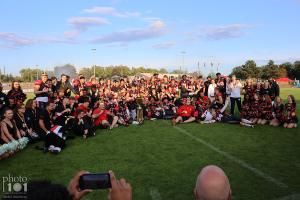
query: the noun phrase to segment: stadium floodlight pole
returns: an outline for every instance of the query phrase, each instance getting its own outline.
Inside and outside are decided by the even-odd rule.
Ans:
[[[96,65],[94,63],[94,70],[93,68],[94,72],[94,78],[95,76],[96,78],[95,73],[96,68],[95,70]],[[92,50],[91,48],[91,51],[96,52],[97,49],[93,48]],[[94,59],[95,61],[95,57],[94,55]],[[95,54],[95,53],[94,52],[94,54]]]
[[[182,68],[184,71],[185,63],[185,56],[186,52],[184,51],[181,52],[182,56]],[[180,70],[181,72],[181,69]]]
[[[37,81],[39,79],[38,74],[39,76],[38,72],[38,69],[39,65],[36,65],[36,79]]]

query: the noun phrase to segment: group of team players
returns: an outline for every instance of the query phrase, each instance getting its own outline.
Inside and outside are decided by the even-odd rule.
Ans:
[[[201,77],[194,78],[184,75],[179,78],[165,76],[161,77],[156,73],[149,79],[135,77],[131,80],[127,77],[117,80],[91,78],[88,82],[82,74],[71,81],[67,75],[62,74],[59,82],[56,77],[49,78],[46,74],[42,74],[41,79],[36,81],[34,88],[35,98],[27,100],[25,107],[23,103],[26,98],[18,81],[12,82],[12,88],[6,96],[1,91],[0,98],[4,121],[10,111],[14,111],[14,117],[19,113],[25,117],[20,117],[19,126],[14,126],[14,122],[5,126],[14,129],[21,129],[32,138],[34,138],[31,133],[45,140],[45,147],[49,150],[59,150],[65,146],[65,132],[72,132],[85,138],[95,134],[97,128],[107,128],[112,129],[120,125],[127,126],[131,124],[142,124],[145,119],[155,120],[160,119],[170,119],[173,125],[192,122],[207,123],[221,122],[234,123],[252,127],[256,124],[269,124],[273,126],[278,126],[282,125],[287,128],[295,128],[298,122],[296,114],[296,101],[292,94],[288,96],[286,104],[284,104],[279,96],[279,88],[276,82],[272,79],[259,83],[254,84],[250,78],[243,84],[234,76],[229,78],[222,76],[218,73],[215,80],[208,76],[206,81]],[[14,133],[1,133],[2,142],[9,142],[9,134],[14,138],[17,131],[11,129]],[[240,114],[233,111],[236,103]],[[227,112],[227,107],[230,107],[230,112]],[[242,101],[241,94],[245,95]],[[24,106],[24,114],[21,113]]]

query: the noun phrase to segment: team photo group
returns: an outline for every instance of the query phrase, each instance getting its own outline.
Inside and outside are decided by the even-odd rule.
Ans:
[[[1,102],[0,106],[2,115],[1,128],[1,159],[10,156],[15,152],[25,147],[28,142],[44,141],[43,151],[57,154],[65,147],[67,138],[72,138],[76,135],[85,139],[96,134],[97,129],[113,129],[119,126],[142,125],[145,120],[170,120],[170,125],[189,123],[210,124],[218,122],[241,125],[247,127],[253,127],[257,124],[275,126],[282,126],[286,128],[297,128],[296,103],[294,95],[289,95],[285,101],[280,98],[280,88],[276,81],[271,77],[267,80],[260,82],[254,82],[251,78],[243,82],[234,76],[227,77],[217,73],[216,78],[190,77],[184,74],[178,78],[155,74],[149,79],[135,77],[130,80],[126,77],[116,80],[92,78],[87,80],[82,74],[71,80],[67,74],[63,74],[58,78],[42,74],[40,79],[34,82],[34,92],[35,98],[28,99],[23,91],[18,81],[12,81],[11,89],[6,95],[2,91],[2,84],[0,94]]]

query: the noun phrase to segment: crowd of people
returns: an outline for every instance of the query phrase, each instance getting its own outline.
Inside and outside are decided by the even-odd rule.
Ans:
[[[202,124],[220,122],[238,124],[249,127],[259,124],[275,126],[282,126],[286,128],[297,128],[296,103],[294,95],[289,95],[285,104],[280,97],[280,88],[273,78],[260,82],[255,83],[249,78],[244,84],[234,76],[226,77],[217,72],[215,80],[209,76],[205,80],[201,77],[194,78],[184,75],[179,78],[164,76],[160,79],[158,74],[154,74],[151,78],[147,79],[137,77],[130,79],[126,77],[116,80],[92,78],[88,81],[82,74],[72,80],[63,73],[58,81],[56,77],[49,78],[47,74],[42,74],[41,79],[35,81],[34,86],[35,99],[27,99],[26,94],[22,91],[19,80],[12,82],[11,89],[6,95],[2,91],[2,87],[0,83],[0,111],[2,118],[1,123],[0,158],[9,156],[26,146],[27,142],[33,142],[37,140],[46,141],[44,150],[58,154],[65,145],[66,138],[71,134],[79,135],[84,138],[95,135],[97,129],[111,129],[121,126],[128,126],[132,124],[141,124],[146,120],[169,119],[174,126],[180,123],[189,123],[194,122]],[[234,111],[237,104],[238,111]]]

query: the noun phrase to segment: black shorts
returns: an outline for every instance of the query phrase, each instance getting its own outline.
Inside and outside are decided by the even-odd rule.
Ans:
[[[191,117],[183,116],[182,115],[182,120],[183,122],[189,119]]]

